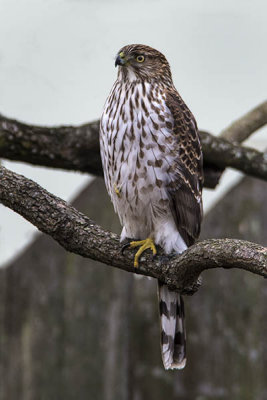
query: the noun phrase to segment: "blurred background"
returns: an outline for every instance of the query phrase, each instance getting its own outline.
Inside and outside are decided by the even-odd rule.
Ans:
[[[188,342],[188,365],[183,372],[165,372],[160,357],[156,288],[154,280],[136,278],[129,274],[114,270],[66,252],[13,212],[0,205],[0,379],[0,399],[127,399],[140,400],[167,396],[171,399],[267,399],[266,290],[263,280],[248,273],[237,271],[210,271],[205,273],[203,287],[195,296],[186,299]],[[267,80],[266,23],[266,1],[158,0],[137,1],[117,0],[0,0],[0,114],[32,124],[46,125],[79,124],[99,119],[106,98],[115,79],[114,56],[123,45],[131,43],[147,44],[163,52],[170,63],[176,87],[196,117],[199,127],[216,135],[236,119],[266,99]],[[217,189],[204,191],[205,217],[201,237],[235,237],[266,244],[266,184],[228,169]],[[85,175],[30,166],[20,163],[3,161],[3,165],[34,180],[51,192],[74,203],[76,207],[106,228],[119,233],[120,227],[106,194],[102,180]],[[245,144],[262,150],[267,147],[267,131],[265,127],[252,136]]]

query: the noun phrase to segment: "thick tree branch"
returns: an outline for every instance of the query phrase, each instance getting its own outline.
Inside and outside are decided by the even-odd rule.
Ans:
[[[29,125],[0,116],[0,157],[12,160],[22,161],[36,165],[40,165],[71,170],[76,170],[97,175],[102,175],[102,170],[99,152],[99,142],[98,138],[99,126],[99,121],[75,127],[70,126],[54,127],[42,127]],[[218,180],[218,176],[223,169],[227,167],[235,168],[247,174],[267,180],[267,160],[263,153],[247,148],[232,144],[221,138],[217,138],[206,132],[201,132],[201,137],[204,155],[205,186],[210,187],[214,187]],[[251,132],[251,126],[258,127],[260,118],[256,122],[249,127]],[[261,123],[266,123],[262,116]],[[266,116],[262,110],[261,115]]]
[[[94,122],[76,127],[70,126],[45,127],[29,125],[0,115],[0,158],[5,158],[10,160],[21,161],[36,165],[73,170],[89,173],[100,176],[103,174],[102,169],[99,150],[99,121]]]
[[[22,176],[0,167],[0,202],[18,213],[29,221],[41,231],[49,235],[68,251],[87,257],[124,270],[154,277],[164,282],[174,289],[187,292],[187,288],[195,284],[200,273],[206,269],[221,267],[226,268],[240,268],[262,276],[267,277],[267,249],[259,245],[244,241],[230,239],[208,240],[195,244],[180,256],[170,257],[160,257],[163,253],[159,249],[159,256],[153,260],[150,254],[146,254],[142,257],[139,269],[136,271],[133,266],[133,251],[127,250],[123,256],[120,251],[121,247],[118,236],[104,230],[84,215],[62,200],[49,193],[34,182]]]
[[[207,159],[212,164],[222,168],[231,167],[252,176],[267,180],[267,153],[263,153],[251,148],[240,146],[223,139],[219,137],[215,137],[206,132],[202,131],[201,136],[202,145],[206,150],[208,154]]]

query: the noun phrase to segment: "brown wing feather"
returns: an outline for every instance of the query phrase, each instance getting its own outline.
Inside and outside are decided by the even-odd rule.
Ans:
[[[175,90],[168,90],[166,93],[166,104],[172,113],[174,120],[174,124],[173,133],[177,139],[177,156],[176,161],[173,166],[174,178],[169,185],[168,190],[171,201],[172,214],[173,214],[177,228],[188,246],[192,245],[199,235],[202,216],[202,201],[201,197],[203,182],[202,153],[198,132],[197,125],[193,115]]]

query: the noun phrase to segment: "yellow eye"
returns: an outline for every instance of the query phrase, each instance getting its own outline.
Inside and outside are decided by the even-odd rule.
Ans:
[[[144,56],[140,55],[136,57],[136,61],[140,63],[144,62],[145,58]]]

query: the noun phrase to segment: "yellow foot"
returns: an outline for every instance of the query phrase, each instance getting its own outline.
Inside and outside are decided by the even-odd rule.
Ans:
[[[139,241],[133,241],[129,243],[130,248],[140,247],[138,251],[136,252],[134,260],[134,267],[137,268],[138,268],[139,264],[139,259],[141,255],[145,250],[150,249],[152,250],[154,256],[157,253],[155,245],[152,239],[151,238],[147,238],[147,239]]]
[[[114,190],[118,198],[121,198],[121,189],[119,188],[118,187],[115,183],[114,185]]]

